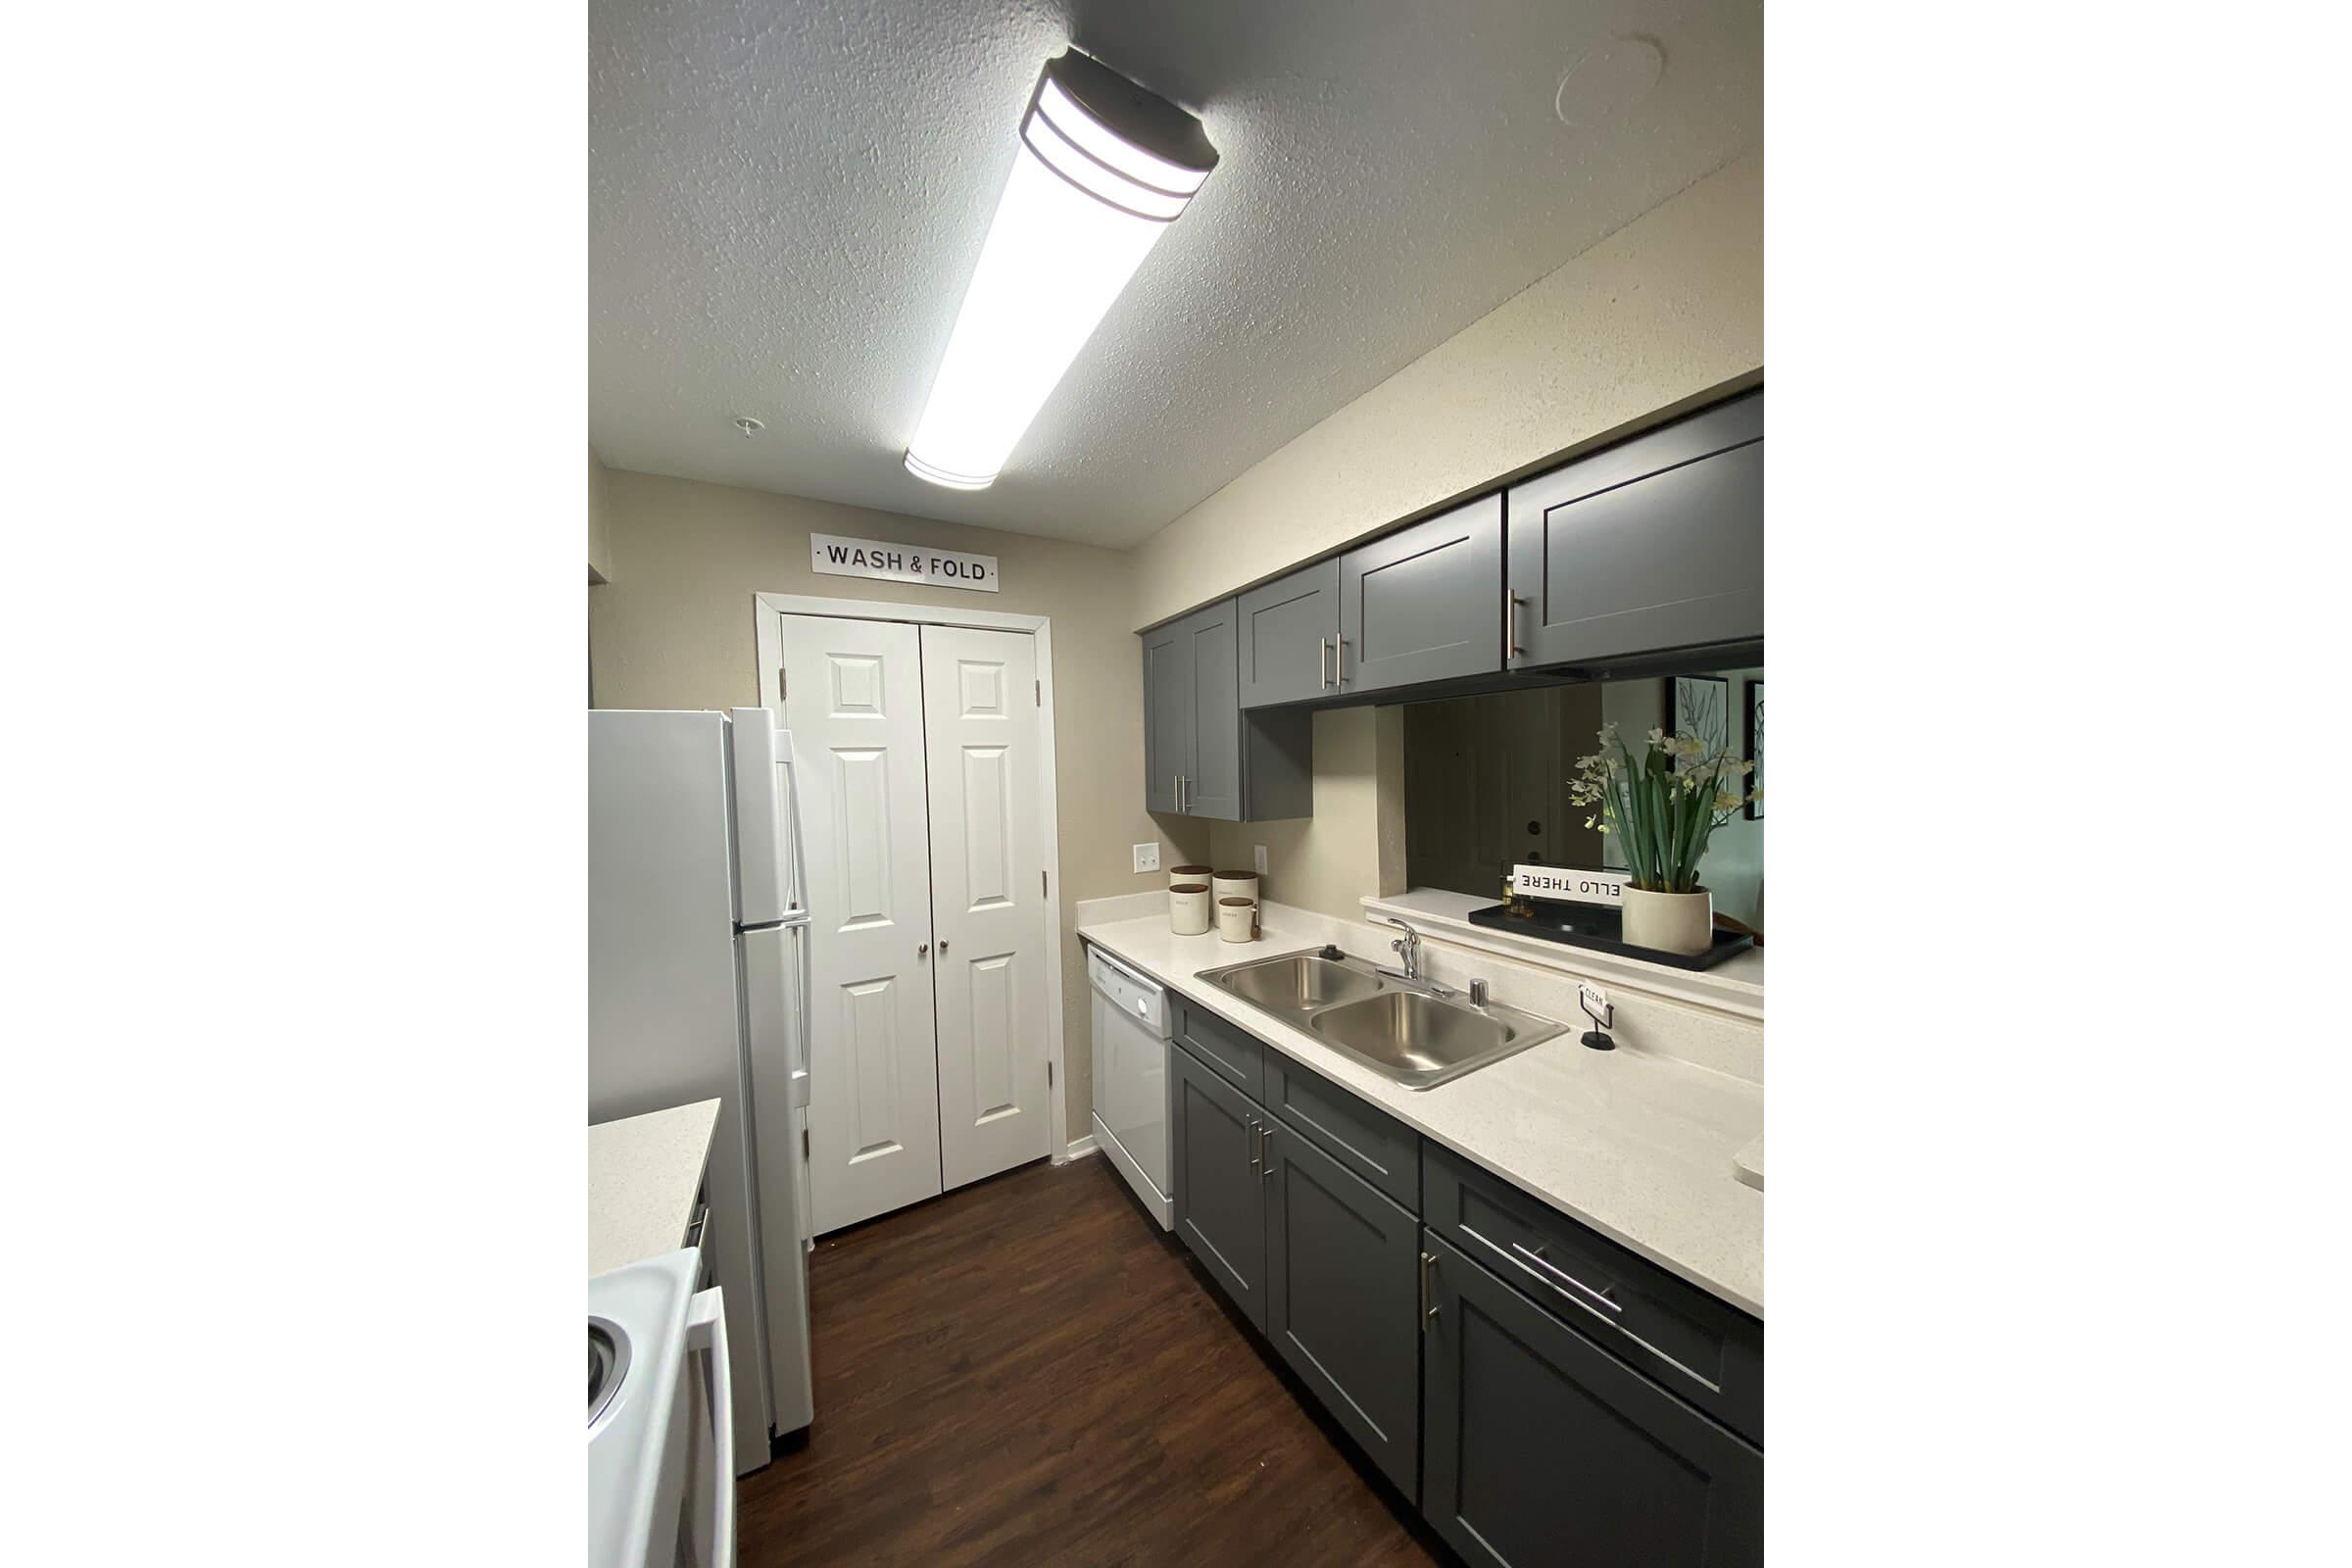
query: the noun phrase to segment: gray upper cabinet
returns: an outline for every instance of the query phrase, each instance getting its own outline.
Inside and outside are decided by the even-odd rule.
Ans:
[[[1345,553],[1340,560],[1341,690],[1370,692],[1501,670],[1503,497],[1492,494]]]
[[[1754,641],[1763,637],[1763,393],[1759,390],[1515,486],[1508,493],[1509,586],[1513,602],[1512,669],[1592,662],[1675,649]]]
[[[1243,709],[1311,700],[1339,690],[1335,665],[1340,629],[1340,560],[1324,561],[1242,594],[1239,601],[1240,688]]]
[[[1296,1373],[1406,1497],[1417,1497],[1419,1477],[1419,1229],[1418,1220],[1287,1126],[1276,1126],[1263,1138],[1267,1184],[1265,1333]]]
[[[1250,820],[1309,815],[1312,808],[1311,713],[1304,710],[1245,713],[1239,692],[1239,621],[1237,601],[1229,599],[1141,634],[1145,706],[1146,809],[1226,820]]]
[[[1265,1202],[1262,1174],[1264,1117],[1249,1098],[1181,1048],[1169,1053],[1174,1079],[1171,1101],[1175,1230],[1182,1241],[1255,1327],[1265,1328]]]
[[[1469,1562],[1506,1568],[1588,1563],[1640,1564],[1646,1568],[1750,1568],[1762,1562],[1762,1453],[1603,1350],[1435,1236],[1424,1235],[1432,1261],[1424,1360],[1425,1449],[1421,1507],[1426,1518]]]
[[[1182,774],[1193,765],[1189,740],[1193,727],[1193,683],[1184,660],[1185,644],[1181,620],[1142,634],[1145,694],[1147,810],[1172,813],[1179,809]]]
[[[1183,810],[1190,814],[1225,820],[1241,819],[1243,788],[1238,682],[1238,642],[1236,601],[1228,600],[1199,612],[1180,622],[1181,657],[1189,663],[1190,699],[1189,765],[1183,769]]]

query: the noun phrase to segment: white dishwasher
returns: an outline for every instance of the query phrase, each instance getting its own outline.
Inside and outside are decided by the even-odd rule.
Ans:
[[[1170,1091],[1168,1011],[1162,987],[1090,946],[1089,968],[1092,989],[1093,1129],[1097,1143],[1165,1230],[1173,1227],[1169,1145]]]

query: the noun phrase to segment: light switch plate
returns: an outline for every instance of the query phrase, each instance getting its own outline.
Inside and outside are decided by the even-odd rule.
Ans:
[[[1132,846],[1134,871],[1139,874],[1157,871],[1160,866],[1158,842],[1136,844]]]
[[[1268,872],[1267,846],[1257,844],[1253,849],[1253,871],[1262,876]]]

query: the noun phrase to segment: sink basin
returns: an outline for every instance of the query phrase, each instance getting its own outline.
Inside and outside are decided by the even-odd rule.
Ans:
[[[1475,1006],[1459,997],[1395,977],[1332,947],[1200,972],[1200,978],[1282,1021],[1304,1028],[1368,1068],[1412,1089],[1427,1089],[1565,1032],[1562,1023],[1499,1004]]]
[[[1262,1009],[1280,1013],[1309,1013],[1323,1006],[1377,997],[1385,988],[1382,978],[1315,954],[1303,954],[1257,961],[1219,972],[1214,981],[1230,994]]]
[[[1563,1032],[1561,1026],[1498,1004],[1476,1008],[1408,990],[1392,992],[1323,1009],[1309,1023],[1315,1033],[1396,1080],[1412,1087],[1430,1087]]]

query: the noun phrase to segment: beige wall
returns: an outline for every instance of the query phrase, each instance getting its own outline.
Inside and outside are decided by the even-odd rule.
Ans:
[[[1360,898],[1402,891],[1403,855],[1401,709],[1356,708],[1319,711],[1313,715],[1313,814],[1306,818],[1241,824],[1217,823],[1212,830],[1212,860],[1219,869],[1248,869],[1256,844],[1268,847],[1268,868],[1259,888],[1261,898],[1348,919],[1361,918]]]
[[[1210,849],[1205,825],[1172,817],[1163,824],[1144,812],[1140,644],[1133,634],[1131,555],[798,498],[615,469],[603,477],[611,581],[590,591],[590,653],[596,705],[609,708],[715,709],[759,703],[753,594],[760,591],[926,604],[1051,616],[1053,625],[1060,867],[1055,878],[1066,926],[1075,901],[1162,887],[1165,876],[1132,874],[1129,844],[1158,839],[1179,861],[1202,858]],[[998,594],[817,575],[810,570],[808,536],[812,530],[998,556],[1004,590]],[[1064,1099],[1071,1138],[1085,1135],[1091,1087],[1086,970],[1074,937],[1063,954]]]
[[[592,585],[606,583],[611,577],[610,565],[611,556],[607,476],[609,472],[591,449],[588,454],[587,511],[587,560],[589,580]]]
[[[1762,156],[1759,151],[1728,166],[1600,242],[1264,459],[1138,547],[1137,627],[1152,624],[1445,502],[1463,497],[1756,375],[1763,364],[1762,263]]]

